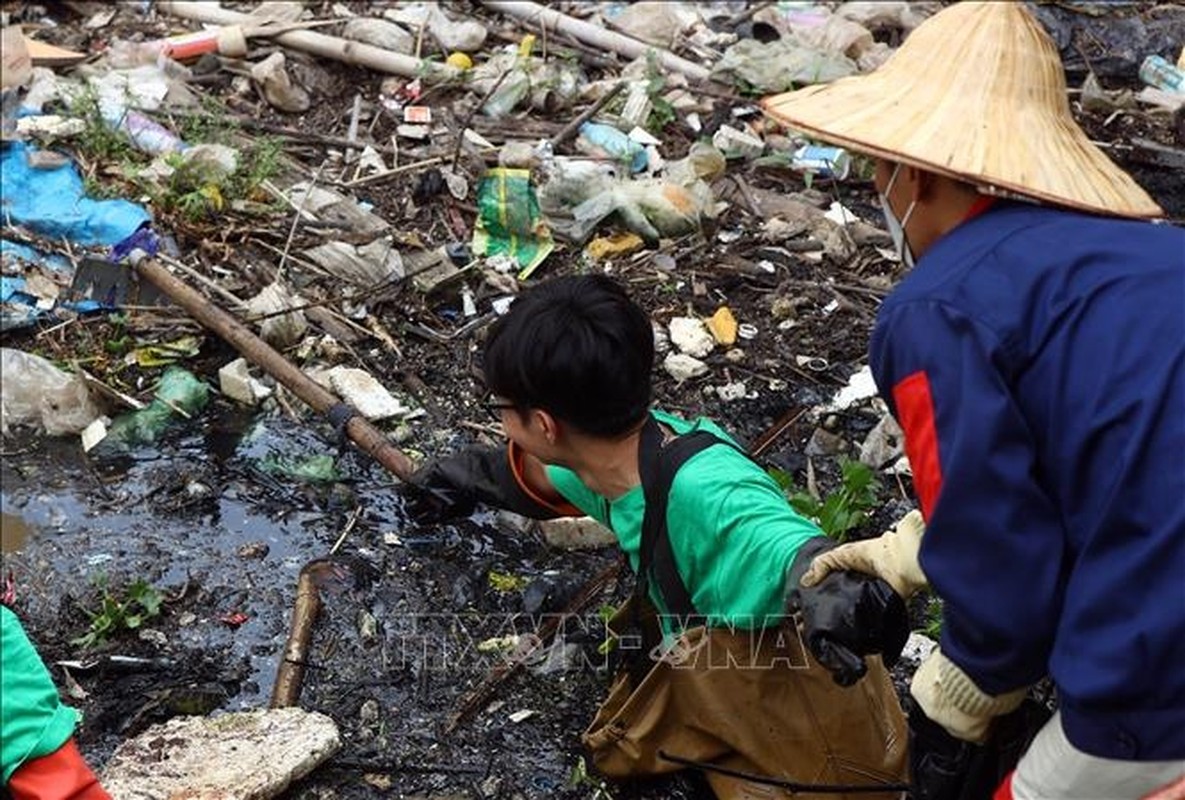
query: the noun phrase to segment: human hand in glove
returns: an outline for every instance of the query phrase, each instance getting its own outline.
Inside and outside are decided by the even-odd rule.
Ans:
[[[918,554],[925,524],[919,511],[913,510],[901,519],[893,529],[876,538],[843,544],[817,556],[803,575],[801,581],[804,587],[814,586],[830,573],[841,570],[850,570],[878,577],[888,583],[904,600],[928,583],[919,564]]]
[[[880,653],[887,667],[895,663],[908,637],[908,617],[903,599],[887,582],[869,574],[845,570],[831,571],[809,586],[802,585],[801,580],[812,560],[836,547],[835,542],[824,536],[818,536],[807,541],[800,549],[788,573],[789,608],[801,616],[807,646],[818,662],[831,672],[834,680],[841,686],[851,686],[867,672],[864,656]]]
[[[1025,688],[995,696],[986,694],[939,649],[935,649],[918,670],[911,686],[911,695],[907,700],[910,737],[911,795],[916,800],[974,800],[989,796],[1008,772],[1012,770],[1034,735],[1048,719],[1050,712],[1039,704],[1024,700]]]
[[[526,453],[512,443],[497,447],[473,447],[447,458],[433,459],[411,476],[407,483],[414,488],[409,494],[409,512],[413,518],[423,522],[448,520],[470,514],[479,502],[537,519],[546,519],[564,515],[565,510],[551,505],[531,489],[523,477]]]

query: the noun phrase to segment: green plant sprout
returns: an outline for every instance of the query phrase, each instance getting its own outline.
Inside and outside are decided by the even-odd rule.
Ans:
[[[771,470],[770,474],[782,487],[792,507],[799,513],[818,524],[826,535],[841,542],[846,541],[849,533],[864,524],[868,518],[868,513],[878,505],[878,497],[882,484],[874,470],[861,462],[841,457],[839,461],[841,472],[841,486],[821,499],[807,491],[797,489],[789,475],[782,470]]]
[[[105,641],[108,637],[121,631],[138,629],[144,621],[159,615],[163,597],[159,591],[142,579],[138,579],[126,587],[122,597],[107,588],[105,580],[100,580],[98,584],[102,594],[99,609],[93,612],[84,609],[91,621],[88,633],[71,641],[87,650]]]

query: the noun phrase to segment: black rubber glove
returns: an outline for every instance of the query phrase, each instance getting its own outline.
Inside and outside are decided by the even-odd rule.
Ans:
[[[906,702],[908,709],[911,792],[912,800],[957,800],[961,797],[972,763],[979,760],[978,753],[983,747],[955,738],[940,725],[928,718],[914,699],[910,696]],[[994,785],[983,797],[989,797]]]
[[[409,491],[409,514],[423,522],[444,520],[470,515],[479,502],[538,519],[548,519],[560,516],[555,511],[532,498],[521,486],[513,471],[508,446],[495,447],[474,447],[447,458],[432,460],[410,477],[408,484],[414,488]]]
[[[867,672],[864,656],[880,653],[887,667],[896,663],[909,634],[907,611],[903,600],[886,582],[876,577],[851,571],[832,572],[811,588],[803,587],[798,582],[815,556],[836,546],[834,541],[824,536],[817,536],[807,541],[800,549],[788,572],[789,609],[801,615],[807,646],[819,663],[829,670],[837,684],[850,687]]]
[[[913,697],[907,697],[912,800],[979,800],[990,797],[1008,773],[1014,769],[1031,740],[1051,716],[1050,710],[1027,698],[1020,707],[994,720],[986,743],[979,745],[956,738],[940,725],[929,719]]]

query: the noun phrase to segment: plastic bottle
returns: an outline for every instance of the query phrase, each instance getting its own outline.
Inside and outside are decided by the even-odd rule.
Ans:
[[[1185,93],[1185,72],[1159,55],[1150,55],[1143,62],[1139,71],[1139,76],[1146,84],[1164,91],[1176,93]]]
[[[136,148],[151,155],[158,155],[170,152],[182,152],[189,146],[171,131],[153,120],[133,110],[112,109],[104,112],[104,120],[111,128],[124,132]]]
[[[580,126],[578,145],[583,143],[585,148],[628,163],[632,172],[638,172],[647,168],[648,156],[644,147],[616,128],[604,124],[587,122]]]

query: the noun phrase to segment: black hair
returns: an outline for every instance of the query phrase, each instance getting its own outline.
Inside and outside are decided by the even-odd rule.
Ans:
[[[483,366],[487,388],[521,409],[539,408],[588,435],[615,436],[626,433],[643,420],[651,402],[651,372],[655,355],[652,324],[644,311],[630,299],[620,284],[602,274],[554,278],[524,292],[490,329],[484,351]]]

